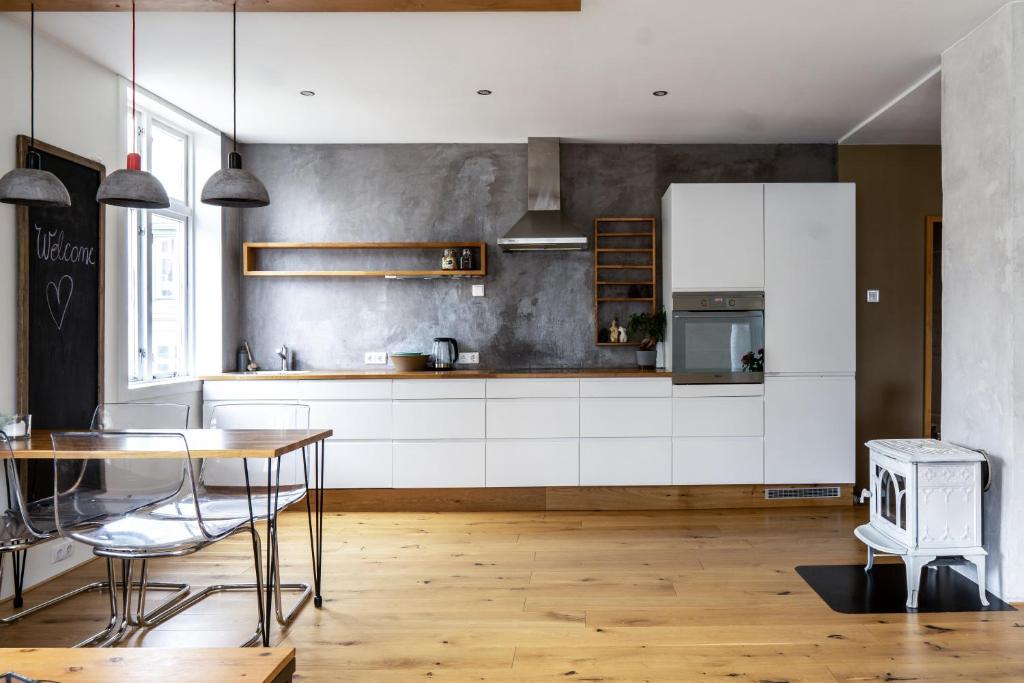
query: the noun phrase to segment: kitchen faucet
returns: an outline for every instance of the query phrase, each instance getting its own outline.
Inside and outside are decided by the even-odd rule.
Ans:
[[[281,364],[282,362],[281,370],[286,372],[291,370],[291,352],[286,345],[283,345],[276,350],[276,354],[281,358]]]

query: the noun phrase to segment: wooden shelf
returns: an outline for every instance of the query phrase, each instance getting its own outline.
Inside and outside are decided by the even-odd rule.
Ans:
[[[612,317],[618,317],[620,325],[628,325],[625,313],[641,311],[635,304],[643,304],[652,314],[656,312],[656,294],[655,289],[657,280],[656,223],[653,217],[608,217],[594,219],[595,254],[594,259],[594,302],[595,342],[598,347],[637,347],[640,339],[624,343],[601,341],[602,331],[610,325]],[[650,296],[605,296],[617,290],[608,291],[607,287],[651,287]],[[649,271],[649,279],[635,280],[648,276],[638,273],[626,275],[634,279],[619,281],[603,279],[599,274],[603,271]],[[618,223],[629,223],[622,231],[608,230],[609,226]],[[615,247],[605,246],[599,241],[605,238],[616,238]],[[641,263],[616,262],[615,261],[643,260]],[[638,254],[648,255],[647,259],[637,259]],[[643,290],[632,290],[628,293],[647,293]],[[599,263],[603,257],[613,263]]]
[[[248,242],[243,244],[243,274],[248,277],[350,277],[400,279],[406,278],[414,279],[484,277],[486,273],[486,242],[393,242],[359,243],[340,242],[324,243],[289,242]],[[477,268],[470,270],[414,269],[352,270],[284,270],[262,269],[258,268],[258,254],[268,251],[356,251],[360,250],[389,251],[436,251],[438,260],[445,248],[473,249]]]

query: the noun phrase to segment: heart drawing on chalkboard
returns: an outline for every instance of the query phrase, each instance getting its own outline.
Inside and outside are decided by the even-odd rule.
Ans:
[[[63,275],[57,283],[49,282],[46,288],[48,305],[50,314],[59,331],[62,329],[66,315],[68,311],[74,287],[74,283],[71,275]]]

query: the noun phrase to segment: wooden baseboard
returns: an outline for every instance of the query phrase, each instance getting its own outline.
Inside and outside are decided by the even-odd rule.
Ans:
[[[472,488],[442,489],[332,489],[325,492],[324,510],[334,512],[457,512],[482,511],[605,511],[807,507],[842,507],[853,505],[853,484],[841,484],[839,498],[781,499],[769,500],[765,498],[765,485],[656,486],[594,487]],[[806,486],[776,486],[775,488],[806,488]]]

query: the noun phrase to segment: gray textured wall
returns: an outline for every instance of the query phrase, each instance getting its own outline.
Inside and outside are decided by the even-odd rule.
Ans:
[[[275,367],[273,349],[284,342],[295,349],[299,368],[360,368],[366,350],[429,350],[433,336],[454,336],[465,350],[480,352],[482,367],[606,366],[629,365],[635,361],[630,349],[598,349],[593,340],[592,252],[502,253],[494,243],[526,210],[526,145],[419,144],[415,145],[244,145],[245,166],[265,181],[273,201],[268,208],[244,211],[242,231],[244,241],[429,241],[484,240],[490,246],[485,298],[471,298],[470,281],[400,281],[316,278],[244,278],[240,294],[240,333],[252,342],[257,359],[265,367]],[[613,215],[656,216],[660,220],[660,197],[671,182],[828,181],[836,180],[836,147],[829,145],[562,145],[563,210],[589,234],[594,217]]]
[[[1008,600],[1024,600],[1024,542],[1020,533],[1024,518],[1024,363],[1019,362],[1024,336],[1024,223],[1020,202],[1024,188],[1024,120],[1021,102],[1024,89],[1024,4],[1008,5],[943,55],[942,151],[944,184],[942,351],[942,435],[945,440],[988,451],[992,458],[993,486],[984,496],[985,546],[989,553],[989,588]]]

